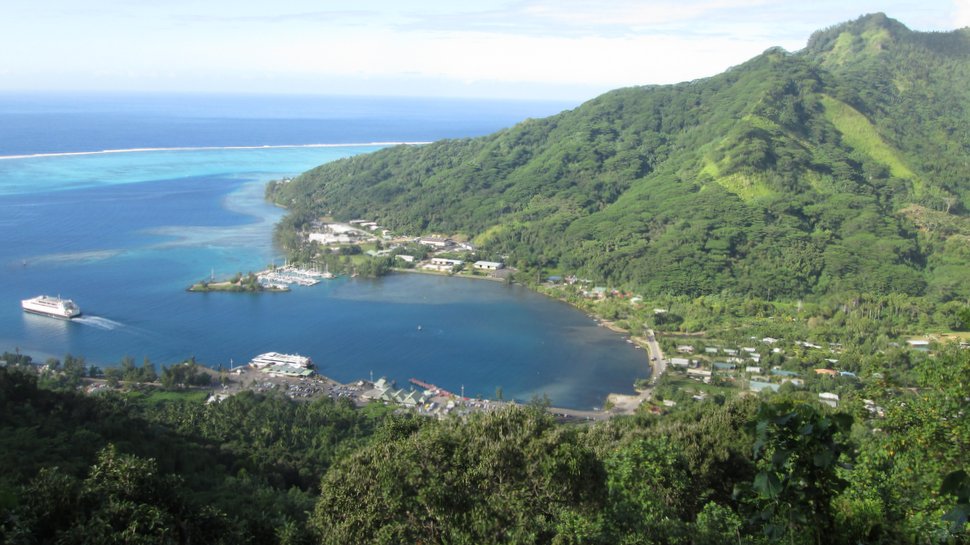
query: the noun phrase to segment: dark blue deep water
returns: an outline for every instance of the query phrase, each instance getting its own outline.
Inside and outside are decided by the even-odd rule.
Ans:
[[[322,373],[342,381],[384,375],[402,382],[413,376],[456,391],[464,385],[466,394],[490,397],[500,385],[506,397],[524,400],[546,393],[556,405],[579,408],[600,406],[609,392],[631,392],[633,380],[648,373],[645,355],[572,308],[518,287],[489,282],[415,275],[396,275],[376,280],[342,278],[284,294],[190,294],[183,288],[200,278],[256,270],[281,257],[271,243],[272,226],[284,212],[262,201],[264,183],[278,176],[293,175],[321,163],[378,149],[376,145],[250,149],[165,150],[0,159],[0,350],[20,349],[40,359],[72,353],[100,365],[112,365],[127,355],[167,365],[193,355],[210,366],[244,362],[262,351],[295,352],[312,356]],[[120,149],[328,144],[430,140],[488,133],[525,118],[553,114],[568,105],[535,103],[288,97],[0,96],[0,156],[52,154]],[[86,315],[69,323],[21,313],[19,300],[43,293],[74,298]]]

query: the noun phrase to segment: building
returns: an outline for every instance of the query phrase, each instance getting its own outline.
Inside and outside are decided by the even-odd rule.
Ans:
[[[760,392],[765,390],[769,390],[775,392],[779,391],[780,385],[772,383],[756,381],[753,380],[749,382],[749,390],[753,392]]]
[[[834,408],[837,408],[839,403],[840,398],[837,394],[828,392],[823,392],[818,394],[820,402],[821,402]]]
[[[473,265],[475,269],[486,270],[498,270],[504,268],[504,263],[500,262],[484,261],[476,261]]]
[[[914,339],[912,340],[908,340],[907,343],[912,349],[919,351],[924,351],[924,352],[929,350],[930,340],[922,340]]]
[[[408,263],[413,263],[415,259],[415,257],[411,255],[401,254],[400,254],[395,257],[397,258]]]
[[[670,358],[669,362],[672,366],[679,367],[688,367],[690,364],[690,360],[686,358],[680,358],[676,357],[674,358]]]
[[[687,354],[692,354],[694,351],[694,347],[689,345],[678,345],[676,348],[677,352]]]
[[[438,237],[423,237],[418,240],[420,244],[440,249],[449,247],[454,245],[454,242],[450,239]]]
[[[359,237],[353,236],[349,233],[309,233],[308,238],[309,242],[317,242],[323,245],[338,244],[348,244],[357,241]]]
[[[444,272],[450,272],[456,266],[465,264],[460,260],[441,258],[432,258],[429,263],[422,266],[423,269]]]
[[[711,370],[695,369],[688,369],[687,372],[688,377],[694,379],[701,380],[706,383],[710,382],[712,374]]]

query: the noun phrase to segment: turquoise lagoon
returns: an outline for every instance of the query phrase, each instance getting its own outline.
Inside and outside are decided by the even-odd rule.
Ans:
[[[20,350],[40,359],[82,354],[90,363],[110,367],[126,355],[165,366],[192,356],[212,367],[243,363],[261,352],[274,351],[305,354],[316,362],[320,372],[343,382],[384,375],[403,384],[412,376],[472,396],[492,397],[499,386],[507,397],[523,401],[546,394],[558,407],[585,408],[601,406],[609,392],[632,392],[633,381],[650,373],[645,354],[571,307],[522,288],[499,283],[402,273],[379,279],[342,278],[287,293],[245,294],[187,294],[185,287],[201,278],[257,270],[282,259],[271,243],[272,228],[284,211],[262,200],[266,181],[295,174],[321,163],[376,150],[381,146],[335,146],[151,151],[43,156],[0,160],[0,350]],[[41,293],[74,298],[86,315],[70,323],[23,313],[18,301]]]

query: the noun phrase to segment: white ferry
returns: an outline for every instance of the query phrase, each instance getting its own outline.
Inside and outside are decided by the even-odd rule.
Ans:
[[[64,319],[71,319],[81,315],[81,310],[72,300],[68,299],[67,300],[56,297],[43,295],[29,299],[22,300],[22,308],[26,312]]]
[[[279,365],[302,368],[309,368],[313,366],[312,360],[308,357],[298,355],[282,354],[274,352],[260,354],[251,360],[250,365],[258,369]]]

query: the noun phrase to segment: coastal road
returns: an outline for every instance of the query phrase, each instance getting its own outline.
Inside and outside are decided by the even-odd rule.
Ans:
[[[599,411],[567,409],[563,408],[550,407],[546,410],[561,421],[571,421],[575,422],[608,420],[611,416],[609,412],[600,410]]]
[[[650,355],[652,368],[651,379],[651,383],[655,385],[658,380],[666,371],[667,363],[661,350],[659,344],[656,340],[653,329],[647,329],[646,334],[647,345]]]

